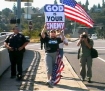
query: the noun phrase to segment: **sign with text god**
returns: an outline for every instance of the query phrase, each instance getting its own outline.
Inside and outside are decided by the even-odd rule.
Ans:
[[[61,5],[48,4],[44,6],[45,13],[45,17],[46,29],[50,30],[53,29],[64,29],[65,23],[65,18],[64,11],[64,7],[65,6]]]

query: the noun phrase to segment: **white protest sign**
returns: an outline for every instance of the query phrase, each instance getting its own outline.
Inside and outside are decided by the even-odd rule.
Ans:
[[[46,29],[50,30],[51,29],[64,29],[65,23],[65,19],[64,10],[64,6],[62,5],[57,5],[47,4],[47,6],[46,4],[44,8],[45,12],[45,17]]]

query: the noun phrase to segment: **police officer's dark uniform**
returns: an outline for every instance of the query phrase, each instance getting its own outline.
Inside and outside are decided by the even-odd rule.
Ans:
[[[26,40],[26,38],[24,37],[25,36],[19,33],[17,34],[12,34],[8,36],[5,40],[5,43],[9,44],[7,45],[9,46],[14,50],[12,51],[8,50],[11,64],[11,78],[15,78],[17,74],[17,79],[21,79],[22,77],[22,64],[23,56],[25,49],[24,47],[23,49],[19,51],[18,49],[23,45],[25,45],[23,44],[30,41]],[[17,65],[17,69],[18,75],[16,72],[16,67]]]

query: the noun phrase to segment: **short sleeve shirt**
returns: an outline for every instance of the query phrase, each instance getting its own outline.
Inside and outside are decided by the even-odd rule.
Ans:
[[[45,46],[45,52],[50,53],[57,52],[57,51],[59,48],[59,44],[63,42],[61,39],[62,38],[51,38],[47,36],[44,38]]]
[[[25,37],[25,36],[19,33],[17,34],[12,34],[8,36],[7,37],[5,40],[6,44],[7,42],[9,46],[13,48],[18,48],[22,46],[25,42],[29,42]]]

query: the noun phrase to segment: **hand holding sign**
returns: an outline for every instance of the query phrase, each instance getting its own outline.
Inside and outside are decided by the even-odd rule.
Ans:
[[[46,24],[44,24],[44,30],[46,28]]]

